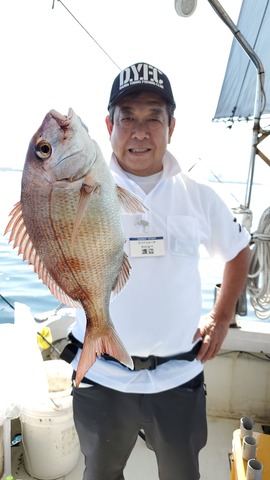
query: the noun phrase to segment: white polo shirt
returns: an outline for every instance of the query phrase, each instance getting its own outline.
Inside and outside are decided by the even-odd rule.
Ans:
[[[192,340],[197,329],[201,315],[201,283],[198,267],[200,246],[204,245],[211,256],[218,255],[226,262],[232,259],[249,243],[250,237],[247,231],[236,223],[231,211],[220,198],[210,187],[198,183],[181,173],[178,161],[167,151],[164,157],[162,174],[156,186],[147,194],[122,170],[113,154],[111,162],[111,169],[117,184],[140,196],[149,210],[143,215],[123,215],[123,225],[127,240],[125,248],[132,266],[130,279],[124,289],[110,304],[111,317],[117,331],[129,354],[144,357],[151,355],[168,356],[190,351],[194,345]],[[120,364],[102,359],[97,359],[86,375],[90,379],[105,386],[121,391],[135,393],[152,393],[166,390],[185,383],[201,372],[204,367],[197,359],[192,362],[173,360],[159,366],[154,370],[132,371]],[[86,320],[84,312],[78,309],[73,335],[83,343]],[[77,368],[80,350],[73,362],[73,369]]]

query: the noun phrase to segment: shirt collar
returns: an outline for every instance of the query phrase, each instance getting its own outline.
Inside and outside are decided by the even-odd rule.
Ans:
[[[181,172],[181,169],[179,164],[175,157],[168,151],[165,152],[162,162],[163,164],[163,169],[161,179],[162,180],[170,178],[176,175]],[[120,166],[114,153],[112,153],[110,164],[110,167],[112,171],[113,172],[118,176],[123,177],[123,174],[128,178],[125,172]]]

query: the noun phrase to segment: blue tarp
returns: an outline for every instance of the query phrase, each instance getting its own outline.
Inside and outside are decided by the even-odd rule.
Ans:
[[[236,118],[241,120],[252,119],[253,115],[257,80],[257,70],[247,54],[234,38],[232,45],[221,91],[216,111],[213,120],[222,120],[232,118]],[[241,33],[255,52],[263,64],[265,73],[265,81],[264,88],[266,96],[266,101],[263,113],[263,116],[270,116],[270,0],[243,0],[237,25]]]

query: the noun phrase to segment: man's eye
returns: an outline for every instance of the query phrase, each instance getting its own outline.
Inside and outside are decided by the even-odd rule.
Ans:
[[[131,117],[126,116],[126,117],[121,118],[120,121],[122,122],[126,122],[127,123],[133,121],[133,118]]]
[[[148,121],[152,123],[153,123],[157,122],[155,123],[161,123],[159,119],[157,118],[150,118]]]

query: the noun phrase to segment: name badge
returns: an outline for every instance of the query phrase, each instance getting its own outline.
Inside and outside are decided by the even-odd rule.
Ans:
[[[138,236],[129,238],[130,252],[131,257],[144,257],[165,256],[164,236]]]

